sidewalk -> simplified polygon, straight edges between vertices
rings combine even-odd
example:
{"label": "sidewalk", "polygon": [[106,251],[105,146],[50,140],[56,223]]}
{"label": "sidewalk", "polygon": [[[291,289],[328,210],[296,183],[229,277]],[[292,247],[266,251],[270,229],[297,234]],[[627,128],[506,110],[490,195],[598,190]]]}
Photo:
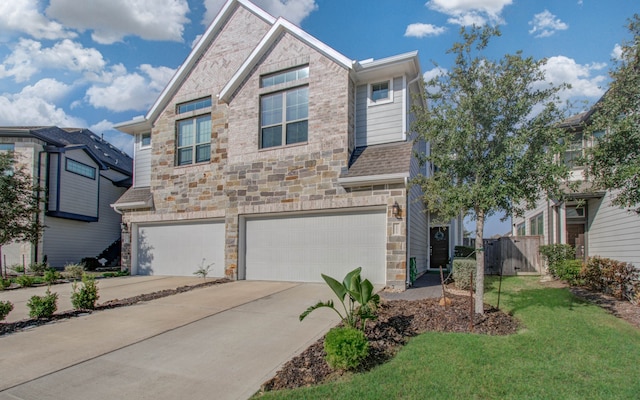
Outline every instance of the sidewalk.
{"label": "sidewalk", "polygon": [[[203,282],[202,277],[179,277],[157,276],[126,276],[120,277],[98,279],[98,304],[117,299],[123,299],[167,289],[175,289],[182,286],[199,284]],[[13,322],[29,318],[29,310],[26,304],[31,297],[35,295],[41,296],[45,294],[47,286],[24,288],[0,291],[0,301],[10,301],[15,307],[3,322]],[[72,283],[51,285],[51,293],[58,293],[57,313],[74,309],[71,303]],[[213,280],[219,278],[207,278],[207,280]]]}

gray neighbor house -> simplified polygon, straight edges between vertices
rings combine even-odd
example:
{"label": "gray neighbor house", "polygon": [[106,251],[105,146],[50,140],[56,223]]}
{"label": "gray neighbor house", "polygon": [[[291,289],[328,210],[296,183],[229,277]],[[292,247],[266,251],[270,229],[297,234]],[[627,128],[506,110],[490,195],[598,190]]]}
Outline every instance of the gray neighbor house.
{"label": "gray neighbor house", "polygon": [[605,257],[632,264],[640,269],[640,215],[633,210],[612,205],[613,192],[594,188],[585,172],[585,167],[579,161],[585,150],[594,145],[602,135],[607,135],[603,130],[590,135],[585,132],[585,127],[589,125],[591,118],[598,107],[594,106],[590,110],[573,116],[564,121],[562,126],[572,134],[572,141],[564,155],[564,162],[572,168],[569,181],[578,182],[578,187],[566,185],[568,193],[566,199],[560,200],[542,196],[534,208],[529,210],[521,217],[513,217],[513,236],[540,236],[540,244],[568,244],[576,248],[576,258],[581,259],[596,256]]}
{"label": "gray neighbor house", "polygon": [[13,151],[16,162],[24,166],[35,182],[42,188],[42,212],[39,217],[46,227],[40,241],[36,243],[14,242],[2,247],[2,265],[28,265],[46,260],[50,266],[60,268],[69,263],[77,263],[87,257],[104,258],[105,264],[118,265],[120,261],[118,250],[120,246],[121,216],[110,207],[132,184],[132,158],[106,141],[101,137],[86,129],[44,126],[40,127],[0,127],[0,151]]}
{"label": "gray neighbor house", "polygon": [[447,263],[456,245],[462,242],[462,218],[436,226],[422,204],[420,188],[407,185],[418,173],[430,174],[430,165],[421,166],[414,154],[430,151],[427,143],[416,139],[410,130],[413,107],[425,107],[421,91],[421,69],[416,51],[377,60],[352,61],[283,18],[276,19],[247,0],[228,0],[146,115],[117,124],[116,128],[135,137],[133,186],[111,206],[123,215],[122,266],[139,275],[190,275],[201,266],[211,266],[210,275],[248,280],[321,281],[321,272],[340,279],[353,268],[363,267],[363,277],[391,289],[404,290],[413,276]]}

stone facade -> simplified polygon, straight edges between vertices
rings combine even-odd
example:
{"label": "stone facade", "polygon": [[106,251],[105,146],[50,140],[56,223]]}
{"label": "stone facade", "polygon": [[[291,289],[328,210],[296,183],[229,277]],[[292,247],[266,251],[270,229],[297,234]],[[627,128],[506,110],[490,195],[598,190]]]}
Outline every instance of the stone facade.
{"label": "stone facade", "polygon": [[[131,224],[161,221],[216,219],[225,221],[225,274],[231,278],[238,278],[238,258],[240,242],[240,218],[245,216],[327,210],[387,209],[387,240],[386,257],[387,286],[404,290],[406,280],[407,238],[407,224],[404,216],[393,216],[393,204],[399,204],[406,208],[407,192],[405,183],[375,184],[344,187],[338,180],[347,170],[355,145],[355,84],[352,72],[288,32],[283,31],[227,102],[216,101],[216,96],[237,70],[267,31],[270,26],[242,7],[238,7],[215,38],[153,124],[152,135],[152,171],[150,188],[153,198],[154,208],[125,211],[124,218],[128,229],[122,234],[130,239]],[[309,86],[308,142],[293,145],[264,149],[259,147],[260,115],[260,95],[301,86]],[[176,120],[210,113],[212,122],[211,162],[185,166],[176,166]],[[260,88],[260,76],[304,65],[309,65],[309,77],[265,88]],[[212,107],[176,116],[176,107],[179,103],[212,96]],[[131,268],[131,240],[123,240],[123,268]]]}

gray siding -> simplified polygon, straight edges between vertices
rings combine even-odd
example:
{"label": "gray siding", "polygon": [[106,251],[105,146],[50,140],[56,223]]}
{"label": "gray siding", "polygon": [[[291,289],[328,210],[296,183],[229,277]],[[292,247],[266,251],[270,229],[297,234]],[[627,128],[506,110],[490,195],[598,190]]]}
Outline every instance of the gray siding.
{"label": "gray siding", "polygon": [[[43,254],[47,255],[50,266],[61,267],[68,263],[78,262],[85,257],[95,257],[112,243],[120,237],[120,226],[121,216],[114,211],[109,205],[114,203],[127,189],[114,186],[108,178],[100,177],[100,184],[99,221],[90,223],[54,217],[46,217],[45,222],[47,226],[43,238]],[[126,178],[122,174],[121,179]]]}
{"label": "gray siding", "polygon": [[151,169],[151,147],[140,148],[140,141],[141,135],[136,135],[136,139],[134,161],[134,187],[150,187]]}
{"label": "gray siding", "polygon": [[368,105],[368,84],[359,85],[356,90],[356,146],[363,146],[398,141],[404,139],[404,125],[403,116],[405,115],[406,99],[402,77],[397,77],[392,80],[393,92],[393,102],[382,104],[372,105]]}
{"label": "gray siding", "polygon": [[100,180],[98,178],[100,171],[94,161],[82,150],[75,150],[64,153],[64,159],[68,158],[90,166],[96,169],[96,180],[70,172],[65,169],[65,160],[62,161],[60,173],[60,188],[61,192],[60,197],[59,211],[93,217],[98,217],[98,204],[99,184]]}
{"label": "gray siding", "polygon": [[47,194],[48,200],[47,208],[51,210],[57,210],[58,176],[58,162],[60,155],[55,153],[53,154],[49,154],[49,161],[47,183],[48,190]]}
{"label": "gray siding", "polygon": [[640,216],[634,212],[611,205],[611,195],[607,194],[604,198],[591,200],[588,204],[588,256],[600,256],[631,263],[640,268]]}
{"label": "gray siding", "polygon": [[[409,216],[409,258],[415,258],[418,274],[426,271],[428,267],[428,236],[429,228],[427,215],[422,198],[422,189],[417,185],[413,185],[410,189],[408,198]],[[419,164],[417,158],[412,158],[411,164],[410,177],[413,178],[421,173]],[[424,141],[417,141],[414,147],[415,151],[420,152],[426,152],[426,147]]]}

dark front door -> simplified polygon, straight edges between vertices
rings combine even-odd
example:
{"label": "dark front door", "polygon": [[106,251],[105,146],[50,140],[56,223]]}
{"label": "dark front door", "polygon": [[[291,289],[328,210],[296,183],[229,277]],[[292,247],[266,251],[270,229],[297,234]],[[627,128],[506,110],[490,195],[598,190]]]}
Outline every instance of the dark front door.
{"label": "dark front door", "polygon": [[449,261],[449,233],[447,229],[443,228],[430,228],[430,269],[439,269],[440,266],[446,268]]}
{"label": "dark front door", "polygon": [[567,224],[566,233],[566,237],[567,243],[576,249],[576,259],[584,259],[585,255],[585,242],[584,238],[585,230],[584,224]]}

